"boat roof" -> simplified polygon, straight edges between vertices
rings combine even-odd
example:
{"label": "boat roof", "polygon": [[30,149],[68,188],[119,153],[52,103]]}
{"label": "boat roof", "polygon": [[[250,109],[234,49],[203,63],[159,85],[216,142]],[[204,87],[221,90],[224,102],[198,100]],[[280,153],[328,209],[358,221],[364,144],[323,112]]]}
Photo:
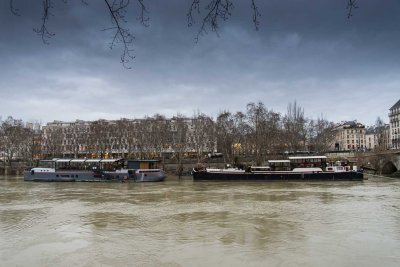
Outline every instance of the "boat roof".
{"label": "boat roof", "polygon": [[327,157],[325,156],[296,156],[294,157],[289,157],[289,160],[298,159],[327,159]]}
{"label": "boat roof", "polygon": [[65,163],[112,163],[120,161],[125,159],[120,158],[114,159],[73,159],[61,158],[63,159],[58,158],[54,158],[51,160],[41,160],[42,162],[46,162]]}
{"label": "boat roof", "polygon": [[54,161],[58,163],[64,163],[69,162],[72,160],[70,159],[58,159]]}
{"label": "boat roof", "polygon": [[268,160],[269,163],[290,163],[290,160]]}
{"label": "boat roof", "polygon": [[101,161],[99,162],[106,163],[111,163],[123,160],[124,159],[101,159]]}
{"label": "boat roof", "polygon": [[88,159],[84,162],[97,163],[101,161],[101,159]]}
{"label": "boat roof", "polygon": [[75,162],[80,163],[84,162],[88,159],[73,159],[69,162],[74,163]]}
{"label": "boat roof", "polygon": [[127,159],[128,162],[159,162],[162,160],[152,159],[146,160],[144,159]]}

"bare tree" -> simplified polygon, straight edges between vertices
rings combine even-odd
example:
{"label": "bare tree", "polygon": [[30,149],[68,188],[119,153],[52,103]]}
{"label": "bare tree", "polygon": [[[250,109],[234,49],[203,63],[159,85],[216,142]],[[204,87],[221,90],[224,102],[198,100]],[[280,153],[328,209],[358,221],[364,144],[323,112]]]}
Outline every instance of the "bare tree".
{"label": "bare tree", "polygon": [[253,103],[249,103],[247,106],[247,116],[249,128],[249,140],[255,156],[256,164],[262,164],[267,158],[269,154],[275,152],[276,146],[280,132],[280,114],[279,114],[267,109],[261,101],[257,104]]}
{"label": "bare tree", "polygon": [[385,124],[381,118],[379,117],[377,117],[374,127],[376,138],[377,146],[376,144],[376,149],[380,151],[385,150]]}
{"label": "bare tree", "polygon": [[264,145],[265,140],[264,135],[266,131],[265,126],[266,128],[266,115],[267,111],[263,103],[259,102],[258,104],[252,103],[247,104],[247,117],[249,122],[250,130],[249,136],[251,140],[251,145],[255,158],[257,165],[261,164],[264,152],[265,144]]}
{"label": "bare tree", "polygon": [[[25,143],[26,147],[24,150],[24,154],[23,157],[26,162],[31,166],[33,166],[34,161],[42,157],[42,132],[41,127],[39,122],[33,122],[31,123],[27,123],[25,131],[26,139]],[[29,125],[30,127],[27,126]]]}
{"label": "bare tree", "polygon": [[97,157],[103,158],[109,150],[108,148],[110,147],[110,143],[109,139],[110,135],[109,127],[110,125],[108,121],[101,119],[96,121],[95,121],[90,124],[89,144],[92,146],[93,150]]}
{"label": "bare tree", "polygon": [[309,120],[309,123],[306,125],[308,150],[319,153],[327,151],[331,149],[335,136],[335,132],[333,131],[334,123],[327,120],[321,115],[317,120]]}
{"label": "bare tree", "polygon": [[162,157],[162,153],[167,143],[170,126],[170,120],[167,120],[162,114],[156,114],[152,117],[147,118],[148,127],[149,132],[148,139],[148,150],[151,154],[155,154],[155,156],[160,158]]}
{"label": "bare tree", "polygon": [[43,150],[46,156],[55,157],[62,157],[63,145],[64,136],[62,126],[58,125],[49,125],[43,128]]}
{"label": "bare tree", "polygon": [[246,114],[240,111],[237,111],[233,116],[234,125],[235,133],[233,137],[234,138],[233,145],[233,154],[238,160],[239,155],[244,154],[246,150],[248,153],[249,144],[248,139],[250,131],[250,127],[247,120]]}
{"label": "bare tree", "polygon": [[72,153],[74,158],[79,158],[82,154],[86,154],[87,144],[89,129],[89,125],[88,123],[84,121],[77,120],[69,127],[71,128],[71,132],[69,133],[70,145],[69,145],[71,153],[71,155]]}
{"label": "bare tree", "polygon": [[213,153],[213,146],[214,142],[211,140],[215,137],[213,135],[214,131],[213,130],[215,127],[214,123],[212,119],[206,115],[198,111],[194,116],[192,122],[193,120],[193,130],[192,134],[193,142],[194,149],[196,153],[197,162],[199,163],[203,157],[203,153],[206,152]]}
{"label": "bare tree", "polygon": [[142,159],[145,158],[146,152],[148,132],[146,120],[144,118],[143,120],[139,120],[135,122],[133,129],[133,137],[132,139],[135,150],[134,154],[138,159]]}
{"label": "bare tree", "polygon": [[186,151],[186,149],[188,126],[186,122],[186,118],[179,114],[178,115],[172,118],[172,144],[171,144],[173,152],[173,157],[176,161],[178,165],[178,174],[179,178],[181,178],[183,170],[183,163],[184,155]]}
{"label": "bare tree", "polygon": [[4,155],[5,162],[11,163],[12,160],[16,158],[22,158],[27,147],[27,142],[30,142],[27,138],[29,129],[26,129],[23,124],[22,120],[18,120],[13,118],[14,117],[9,116],[6,120],[2,122],[1,127],[1,140],[2,148]]}
{"label": "bare tree", "polygon": [[125,121],[126,127],[126,134],[125,138],[126,138],[127,157],[130,158],[134,156],[134,153],[135,145],[137,141],[137,132],[136,127],[137,123],[133,121],[129,121],[127,120]]}
{"label": "bare tree", "polygon": [[235,139],[236,131],[234,119],[233,115],[228,111],[223,111],[217,116],[216,127],[216,133],[217,139],[218,151],[223,153],[224,161],[229,163],[232,162],[233,156],[233,147]]}
{"label": "bare tree", "polygon": [[290,152],[295,152],[300,150],[304,150],[306,145],[306,135],[307,135],[305,126],[307,121],[304,115],[304,110],[296,104],[296,100],[293,104],[289,102],[287,109],[287,113],[283,119],[284,132],[286,139],[286,144]]}
{"label": "bare tree", "polygon": [[125,119],[121,119],[116,121],[114,126],[113,129],[113,134],[114,141],[112,145],[113,152],[116,152],[120,157],[125,158],[125,157],[127,150],[127,144],[126,140],[129,122],[129,120]]}

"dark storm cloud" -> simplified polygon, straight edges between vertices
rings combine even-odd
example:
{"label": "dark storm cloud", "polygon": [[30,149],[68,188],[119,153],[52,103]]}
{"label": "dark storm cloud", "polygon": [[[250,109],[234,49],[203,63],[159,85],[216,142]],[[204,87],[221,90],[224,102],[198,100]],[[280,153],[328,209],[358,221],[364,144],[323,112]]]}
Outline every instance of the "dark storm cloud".
{"label": "dark storm cloud", "polygon": [[1,2],[0,17],[0,29],[2,36],[0,43],[1,68],[0,91],[1,103],[0,114],[46,121],[57,119],[63,120],[132,117],[162,113],[171,116],[177,113],[189,115],[198,110],[214,116],[221,110],[226,109],[233,111],[243,110],[248,102],[261,101],[274,110],[285,113],[288,103],[296,100],[309,116],[317,117],[322,113],[329,119],[336,121],[354,119],[371,124],[378,115],[386,118],[387,109],[399,99],[400,72],[398,48],[400,44],[399,19],[400,5],[399,1],[360,1],[352,19],[347,19],[346,1],[315,0],[281,1],[276,0],[256,1],[261,12],[259,32],[254,30],[250,1],[234,1],[235,6],[228,21],[221,22],[218,36],[212,32],[195,41],[204,11],[196,18],[196,24],[188,28],[186,15],[191,1],[148,1],[147,6],[150,18],[149,27],[143,27],[137,20],[139,8],[135,1],[131,1],[131,8],[127,14],[129,27],[135,36],[133,70],[125,70],[119,62],[121,47],[108,48],[113,32],[101,30],[112,26],[103,1],[88,1],[88,7],[78,1],[55,1],[56,5],[48,24],[48,29],[56,34],[50,41],[50,45],[44,45],[31,29],[40,26],[41,13],[39,1],[15,1],[14,5],[22,16],[13,16],[9,10],[7,1]]}

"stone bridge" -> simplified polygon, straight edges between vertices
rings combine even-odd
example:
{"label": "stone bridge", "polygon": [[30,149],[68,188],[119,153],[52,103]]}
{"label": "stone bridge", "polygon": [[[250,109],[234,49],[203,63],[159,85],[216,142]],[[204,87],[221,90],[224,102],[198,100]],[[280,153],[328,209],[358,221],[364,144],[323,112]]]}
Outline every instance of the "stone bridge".
{"label": "stone bridge", "polygon": [[328,153],[327,156],[332,158],[335,157],[349,160],[358,166],[371,169],[384,174],[389,174],[400,170],[400,150],[386,150],[382,151],[362,152],[343,152],[337,151],[339,152]]}

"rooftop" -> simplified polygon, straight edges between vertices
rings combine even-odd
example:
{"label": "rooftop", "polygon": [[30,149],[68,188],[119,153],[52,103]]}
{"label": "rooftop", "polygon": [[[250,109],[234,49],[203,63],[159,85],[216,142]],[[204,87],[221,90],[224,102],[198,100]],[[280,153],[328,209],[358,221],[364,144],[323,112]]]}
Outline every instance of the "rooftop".
{"label": "rooftop", "polygon": [[400,100],[399,100],[388,110],[394,110],[392,109],[400,108]]}

